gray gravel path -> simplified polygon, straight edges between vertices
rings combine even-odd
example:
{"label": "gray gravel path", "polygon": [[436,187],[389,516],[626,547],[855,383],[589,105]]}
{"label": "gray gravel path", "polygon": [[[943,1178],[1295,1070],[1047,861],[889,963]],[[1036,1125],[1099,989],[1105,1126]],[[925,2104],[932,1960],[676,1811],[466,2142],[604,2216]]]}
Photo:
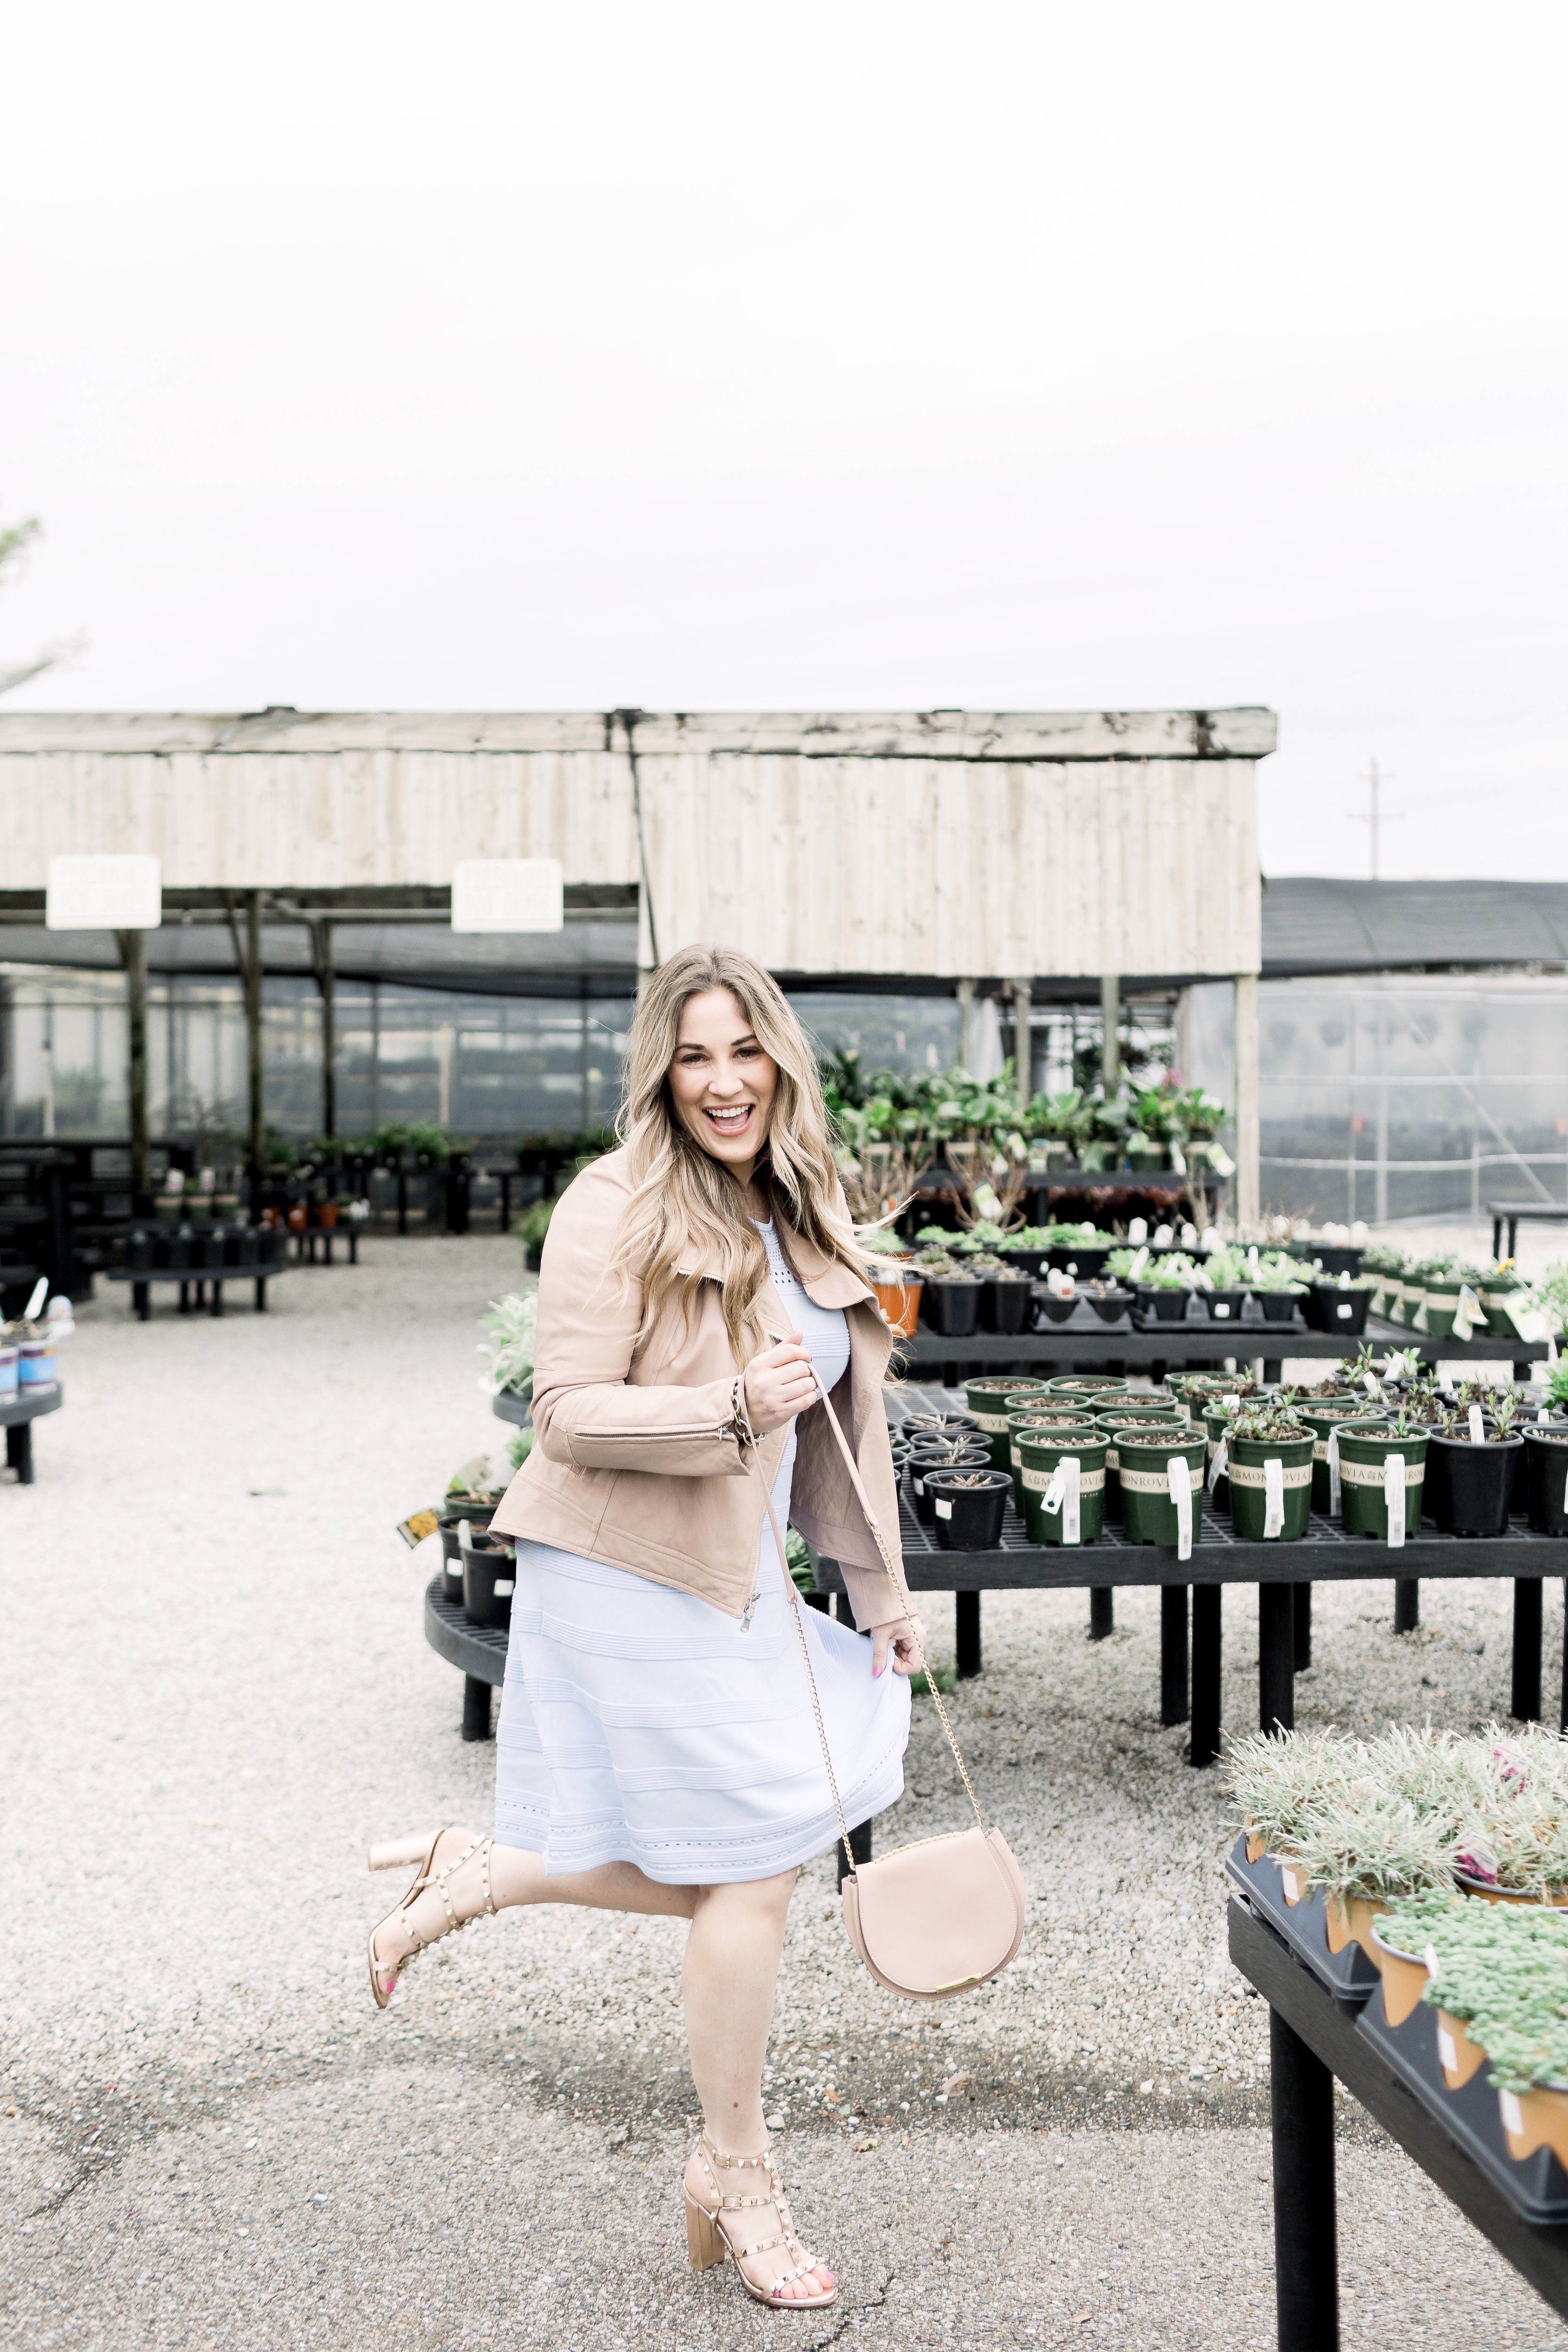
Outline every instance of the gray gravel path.
{"label": "gray gravel path", "polygon": [[[458,1739],[458,1678],[422,1643],[417,1601],[431,1564],[393,1534],[463,1457],[505,1437],[476,1388],[476,1317],[518,1270],[512,1244],[478,1238],[368,1242],[361,1266],[292,1274],[268,1316],[135,1323],[119,1300],[86,1308],[67,1360],[68,1409],[39,1428],[37,1485],[0,1491],[6,1670],[0,1756],[12,1873],[0,2013],[5,2339],[31,2347],[699,2346],[859,2338],[870,2343],[1263,2346],[1271,2341],[1265,2020],[1224,1956],[1221,1791],[1157,1723],[1157,1601],[1119,1594],[1115,1636],[1089,1645],[1083,1595],[997,1595],[985,1602],[986,1675],[956,1695],[962,1736],[1032,1890],[1026,1951],[1002,1983],[925,2015],[882,1995],[847,1949],[826,1856],[805,1874],[793,1912],[768,2090],[802,2221],[845,2276],[845,2302],[829,2325],[753,2311],[727,2275],[688,2276],[674,2188],[691,2104],[674,1995],[681,1928],[543,1909],[487,1922],[417,1963],[384,2019],[364,1992],[362,1936],[390,1895],[362,1868],[366,1838],[489,1812],[491,1751]],[[1568,2345],[1565,2332],[1353,2107],[1342,2126],[1347,2345]],[[1302,1720],[1482,1719],[1507,1707],[1509,1588],[1427,1584],[1420,1635],[1393,1637],[1386,1584],[1321,1591]],[[894,1840],[958,1824],[957,1792],[929,1709],[921,1707]],[[1226,1595],[1226,1694],[1238,1726],[1255,1704],[1256,1607],[1245,1592]],[[951,1655],[951,1605],[931,1612]]]}

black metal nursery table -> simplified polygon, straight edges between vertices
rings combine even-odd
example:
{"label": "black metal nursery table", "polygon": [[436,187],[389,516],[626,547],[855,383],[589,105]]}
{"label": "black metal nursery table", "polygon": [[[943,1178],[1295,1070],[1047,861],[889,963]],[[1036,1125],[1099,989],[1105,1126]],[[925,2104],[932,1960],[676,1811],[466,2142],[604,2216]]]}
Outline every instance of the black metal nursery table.
{"label": "black metal nursery table", "polygon": [[152,1319],[151,1285],[178,1284],[180,1314],[205,1311],[216,1318],[225,1315],[224,1290],[226,1282],[254,1281],[256,1312],[267,1311],[267,1287],[289,1269],[280,1262],[270,1263],[264,1268],[181,1269],[163,1268],[135,1269],[113,1266],[107,1271],[110,1282],[131,1284],[134,1311],[141,1321]]}
{"label": "black metal nursery table", "polygon": [[59,1410],[64,1402],[63,1385],[58,1381],[46,1384],[40,1383],[0,1396],[0,1427],[5,1430],[5,1463],[17,1472],[19,1484],[33,1484],[32,1423],[37,1419]]}
{"label": "black metal nursery table", "polygon": [[1339,2352],[1333,2083],[1336,2076],[1557,2313],[1568,2317],[1568,2179],[1547,2148],[1519,2163],[1509,2153],[1497,2099],[1482,2068],[1459,2092],[1447,2088],[1437,2052],[1436,2013],[1423,2002],[1397,2029],[1389,2024],[1379,1977],[1353,1941],[1336,1955],[1327,1949],[1321,1894],[1287,1907],[1271,1858],[1248,1865],[1240,1842],[1226,1865],[1234,1890],[1228,1907],[1229,1957],[1269,2005],[1278,2345],[1282,2352]]}

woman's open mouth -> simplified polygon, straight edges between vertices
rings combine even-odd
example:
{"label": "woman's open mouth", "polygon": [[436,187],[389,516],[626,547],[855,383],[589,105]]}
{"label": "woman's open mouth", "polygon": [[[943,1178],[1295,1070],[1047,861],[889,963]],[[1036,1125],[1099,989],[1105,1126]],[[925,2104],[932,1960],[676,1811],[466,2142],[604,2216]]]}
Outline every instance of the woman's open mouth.
{"label": "woman's open mouth", "polygon": [[738,1137],[745,1133],[755,1108],[754,1104],[748,1103],[740,1106],[721,1108],[704,1107],[703,1115],[716,1133],[727,1137]]}

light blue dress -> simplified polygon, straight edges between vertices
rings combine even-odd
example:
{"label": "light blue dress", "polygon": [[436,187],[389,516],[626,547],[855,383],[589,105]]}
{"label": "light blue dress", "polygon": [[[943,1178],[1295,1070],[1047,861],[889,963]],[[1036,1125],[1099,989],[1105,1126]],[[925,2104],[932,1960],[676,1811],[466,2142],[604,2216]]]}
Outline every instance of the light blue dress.
{"label": "light blue dress", "polygon": [[[498,1843],[541,1853],[552,1875],[628,1860],[661,1884],[700,1885],[765,1878],[807,1861],[835,1842],[837,1829],[782,1569],[765,1517],[759,1549],[756,1602],[748,1629],[695,1596],[553,1548],[520,1539],[508,1659],[498,1731],[495,1835]],[[808,1607],[802,1613],[840,1795],[852,1828],[898,1801],[910,1723],[909,1681],[890,1670],[873,1678],[870,1642]],[[771,1225],[761,1227],[777,1294],[830,1391],[849,1362],[844,1314],[816,1307],[793,1276]],[[793,1428],[773,1489],[780,1525],[787,1525],[796,1443]]]}

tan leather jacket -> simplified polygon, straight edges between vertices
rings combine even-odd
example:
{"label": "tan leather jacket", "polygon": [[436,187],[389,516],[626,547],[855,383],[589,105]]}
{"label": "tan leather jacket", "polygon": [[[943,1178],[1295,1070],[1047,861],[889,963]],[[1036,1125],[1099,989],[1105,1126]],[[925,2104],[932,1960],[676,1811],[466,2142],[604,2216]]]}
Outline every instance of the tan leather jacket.
{"label": "tan leather jacket", "polygon": [[[765,1496],[788,1440],[785,1427],[755,1440],[748,1423],[720,1301],[720,1269],[708,1267],[686,1328],[678,1299],[668,1304],[646,1348],[634,1348],[643,1309],[640,1282],[623,1303],[605,1270],[632,1189],[624,1150],[598,1159],[574,1179],[554,1210],[542,1255],[532,1412],[537,1438],[492,1523],[497,1530],[556,1547],[696,1594],[727,1614],[741,1618],[754,1585]],[[831,1397],[883,1531],[898,1541],[896,1490],[881,1388],[892,1336],[869,1287],[783,1227],[778,1235],[795,1272],[816,1304],[846,1311],[851,1361]],[[902,1616],[902,1606],[877,1551],[820,1404],[799,1418],[790,1520],[813,1546],[842,1562],[858,1626],[865,1629]],[[788,1335],[791,1323],[770,1280],[754,1311],[770,1341]]]}

